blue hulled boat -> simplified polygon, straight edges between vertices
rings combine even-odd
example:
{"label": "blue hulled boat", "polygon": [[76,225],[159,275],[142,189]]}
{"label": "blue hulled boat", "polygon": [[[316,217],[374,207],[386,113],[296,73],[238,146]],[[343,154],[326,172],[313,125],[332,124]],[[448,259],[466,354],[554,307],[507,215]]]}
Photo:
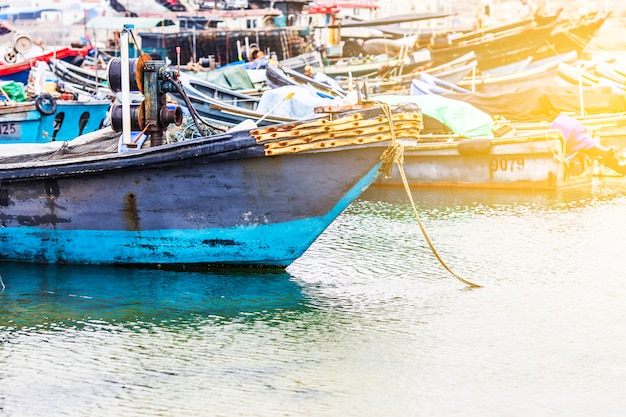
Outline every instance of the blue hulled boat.
{"label": "blue hulled boat", "polygon": [[108,112],[111,104],[111,100],[98,100],[80,101],[72,99],[58,99],[50,94],[42,94],[36,97],[34,101],[6,103],[0,106],[0,144],[23,143],[47,143],[53,141],[66,141],[97,130],[107,123]]}
{"label": "blue hulled boat", "polygon": [[[131,109],[131,114],[139,116],[132,123],[149,136],[150,148],[127,146],[126,152],[117,152],[120,135],[113,108],[111,127],[62,143],[53,150],[48,143],[44,151],[34,147],[11,153],[7,144],[0,151],[0,202],[0,260],[51,263],[145,265],[154,266],[207,265],[255,265],[285,267],[299,257],[353,199],[358,197],[377,177],[384,147],[367,145],[390,140],[397,119],[399,132],[409,119],[421,123],[414,110],[398,109],[397,114],[373,105],[338,110],[326,109],[323,117],[289,124],[231,131],[167,144],[162,131],[168,125],[182,123],[180,109],[163,105],[163,92],[175,89],[177,72],[165,69],[163,61],[147,60],[137,62],[137,73],[143,81],[144,103]],[[149,90],[155,83],[160,91]]]}

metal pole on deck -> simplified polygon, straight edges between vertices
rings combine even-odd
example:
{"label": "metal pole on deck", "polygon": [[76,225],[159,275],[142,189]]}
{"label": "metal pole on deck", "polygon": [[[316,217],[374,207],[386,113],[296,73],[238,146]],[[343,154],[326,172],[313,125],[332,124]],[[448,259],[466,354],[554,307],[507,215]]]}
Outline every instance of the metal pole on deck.
{"label": "metal pole on deck", "polygon": [[122,117],[123,143],[127,145],[131,145],[131,130],[130,107],[130,82],[129,59],[129,50],[128,46],[129,34],[129,30],[132,29],[133,25],[125,25],[120,35],[121,59],[121,77],[122,111]]}
{"label": "metal pole on deck", "polygon": [[192,62],[195,63],[197,62],[197,54],[196,35],[196,27],[194,26],[192,31],[193,49],[193,55]]}

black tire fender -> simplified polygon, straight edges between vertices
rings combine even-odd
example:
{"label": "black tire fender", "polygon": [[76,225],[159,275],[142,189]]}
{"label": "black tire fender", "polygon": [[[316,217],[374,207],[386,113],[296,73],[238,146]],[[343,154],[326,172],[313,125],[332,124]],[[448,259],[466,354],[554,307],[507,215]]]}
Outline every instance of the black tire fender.
{"label": "black tire fender", "polygon": [[492,144],[490,139],[484,138],[477,138],[475,139],[468,139],[458,142],[457,147],[459,154],[466,156],[481,155],[491,154],[491,148]]}
{"label": "black tire fender", "polygon": [[36,108],[41,114],[46,115],[51,115],[55,113],[57,108],[57,104],[56,100],[52,95],[48,93],[38,95],[35,99],[35,104]]}

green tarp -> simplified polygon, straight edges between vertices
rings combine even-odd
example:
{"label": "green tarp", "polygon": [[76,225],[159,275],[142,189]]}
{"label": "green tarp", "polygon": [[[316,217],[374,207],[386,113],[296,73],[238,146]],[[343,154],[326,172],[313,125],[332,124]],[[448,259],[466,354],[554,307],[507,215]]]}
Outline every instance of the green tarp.
{"label": "green tarp", "polygon": [[439,95],[430,94],[430,95],[407,96],[399,95],[379,95],[372,97],[372,99],[394,105],[405,103],[415,103],[420,107],[424,115],[434,118],[454,132],[457,136],[471,138],[494,138],[493,129],[494,122],[491,116],[468,103],[462,101],[450,99]]}
{"label": "green tarp", "polygon": [[241,66],[237,65],[232,65],[223,67],[211,71],[196,73],[197,77],[215,84],[219,86],[235,90],[249,90],[254,89],[254,85],[245,69]]}
{"label": "green tarp", "polygon": [[1,98],[6,100],[7,96],[9,100],[17,102],[22,102],[26,101],[25,88],[23,83],[12,81],[0,81],[1,94]]}

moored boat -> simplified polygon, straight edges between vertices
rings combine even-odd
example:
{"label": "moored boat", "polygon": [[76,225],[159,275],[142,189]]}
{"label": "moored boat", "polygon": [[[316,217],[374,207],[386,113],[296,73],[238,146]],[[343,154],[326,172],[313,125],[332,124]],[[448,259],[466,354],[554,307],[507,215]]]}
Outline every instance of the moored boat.
{"label": "moored boat", "polygon": [[[420,106],[424,117],[424,125],[432,127],[423,130],[416,139],[404,141],[403,165],[404,175],[400,175],[399,168],[395,166],[389,178],[380,179],[376,184],[385,185],[404,185],[404,178],[409,185],[421,187],[459,187],[515,189],[547,189],[554,190],[591,184],[593,176],[593,162],[588,155],[578,152],[573,152],[564,132],[549,125],[531,130],[518,130],[510,123],[497,123],[487,114],[465,102],[452,100],[436,95],[426,96],[413,96],[411,102]],[[407,102],[410,98],[393,96],[378,96],[377,99],[389,103]],[[428,119],[434,119],[434,123],[429,123]]]}
{"label": "moored boat", "polygon": [[56,50],[47,50],[37,55],[31,55],[16,62],[0,64],[0,79],[7,81],[10,80],[27,84],[30,71],[40,61],[49,62],[53,59],[57,59],[69,62],[76,62],[80,61],[90,52],[88,47],[77,48],[71,47],[67,47]]}
{"label": "moored boat", "polygon": [[[3,226],[0,230],[0,260],[54,263],[142,265],[168,267],[195,265],[252,265],[285,267],[299,257],[353,199],[357,198],[377,177],[381,161],[381,147],[367,145],[392,140],[391,130],[401,131],[408,120],[420,123],[415,108],[389,112],[387,107],[364,106],[288,125],[232,131],[173,143],[163,143],[164,129],[171,124],[181,125],[181,109],[164,104],[165,93],[177,87],[175,70],[164,70],[165,62],[145,59],[136,63],[135,71],[139,76],[146,100],[139,106],[131,106],[131,126],[149,138],[150,148],[144,148],[136,141],[129,141],[126,118],[119,120],[114,107],[111,127],[67,142],[17,148],[8,144],[0,150],[0,216]],[[360,135],[358,127],[371,128],[372,135]],[[116,91],[120,83],[109,78],[109,84]],[[281,132],[288,132],[288,137],[277,140]],[[109,74],[115,73],[116,65],[109,65]],[[116,152],[121,143],[125,152]]]}
{"label": "moored boat", "polygon": [[[569,159],[564,152],[565,148],[563,136],[557,131],[540,130],[499,138],[480,139],[454,138],[448,135],[438,136],[421,135],[419,142],[404,147],[404,171],[409,184],[418,187],[454,187],[508,189],[538,189],[553,190],[592,184],[592,164],[582,154]],[[403,185],[396,167],[390,178],[377,182],[383,185]]]}
{"label": "moored boat", "polygon": [[43,94],[36,97],[34,101],[0,105],[0,144],[45,143],[55,141],[69,141],[80,135],[98,130],[107,123],[108,112],[111,104],[110,100],[101,100],[79,101],[72,98],[57,99],[50,94]]}
{"label": "moored boat", "polygon": [[50,83],[44,80],[46,64],[41,63],[35,72],[35,80],[30,86],[25,86],[21,83],[12,81],[0,82],[0,144],[44,143],[54,141],[64,141],[71,140],[82,134],[92,132],[99,129],[108,123],[108,113],[111,103],[110,99],[98,99],[82,94],[76,94],[58,91],[55,83]]}
{"label": "moored boat", "polygon": [[[475,91],[486,94],[497,94],[525,89],[533,86],[548,85],[553,85],[557,74],[558,65],[562,62],[567,63],[572,63],[576,61],[578,57],[576,50],[563,53],[537,60],[529,57],[523,60],[506,66],[484,71],[480,74],[474,74],[465,78],[458,83],[459,86]],[[523,67],[518,65],[523,63]]]}

